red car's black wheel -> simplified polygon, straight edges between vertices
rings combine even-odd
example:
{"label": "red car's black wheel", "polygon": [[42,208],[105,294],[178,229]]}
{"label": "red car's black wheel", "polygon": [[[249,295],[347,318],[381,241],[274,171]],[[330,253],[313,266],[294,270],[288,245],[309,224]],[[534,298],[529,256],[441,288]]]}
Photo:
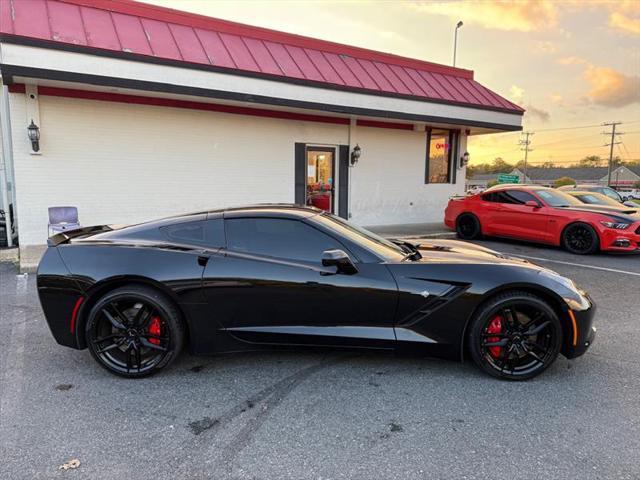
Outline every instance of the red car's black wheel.
{"label": "red car's black wheel", "polygon": [[564,248],[571,253],[583,255],[595,253],[599,248],[599,239],[597,233],[590,225],[583,223],[575,223],[566,227],[562,235],[562,243]]}
{"label": "red car's black wheel", "polygon": [[92,308],[86,324],[86,337],[89,350],[98,363],[112,373],[131,378],[150,375],[165,367],[177,357],[183,344],[184,333],[179,314],[174,305],[162,294],[148,287],[132,286],[117,289],[104,295]]}
{"label": "red car's black wheel", "polygon": [[556,312],[540,298],[526,292],[513,291],[495,297],[482,306],[472,323],[469,334],[469,344],[472,358],[483,370],[495,377],[511,380],[525,380],[540,374],[554,362],[561,348],[562,328]]}
{"label": "red car's black wheel", "polygon": [[471,240],[479,238],[481,235],[481,227],[479,219],[474,215],[469,213],[465,213],[458,216],[456,220],[456,232],[459,238],[466,240]]}

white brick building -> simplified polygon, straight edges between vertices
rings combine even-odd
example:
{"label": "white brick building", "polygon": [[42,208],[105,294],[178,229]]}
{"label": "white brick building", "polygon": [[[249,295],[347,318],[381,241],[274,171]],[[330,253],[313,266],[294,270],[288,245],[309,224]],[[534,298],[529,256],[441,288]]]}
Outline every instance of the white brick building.
{"label": "white brick building", "polygon": [[[2,111],[3,202],[14,205],[17,238],[24,249],[46,243],[49,206],[76,205],[82,225],[135,222],[200,209],[265,202],[307,203],[331,210],[363,226],[441,221],[448,196],[464,192],[464,155],[468,136],[521,129],[522,110],[473,80],[473,72],[161,8],[140,3],[79,0],[46,0],[31,2],[1,1],[0,64],[3,86]],[[39,151],[35,152],[26,132],[31,120],[40,130]],[[362,152],[355,166],[351,160],[356,144]]]}

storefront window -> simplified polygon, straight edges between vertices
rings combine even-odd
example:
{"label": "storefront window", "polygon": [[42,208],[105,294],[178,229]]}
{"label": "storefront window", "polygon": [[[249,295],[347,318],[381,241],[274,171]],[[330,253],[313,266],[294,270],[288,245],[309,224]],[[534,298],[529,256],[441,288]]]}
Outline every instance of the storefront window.
{"label": "storefront window", "polygon": [[428,132],[427,145],[427,163],[425,183],[450,183],[450,163],[454,146],[452,144],[455,138],[449,130],[437,130],[435,129]]}

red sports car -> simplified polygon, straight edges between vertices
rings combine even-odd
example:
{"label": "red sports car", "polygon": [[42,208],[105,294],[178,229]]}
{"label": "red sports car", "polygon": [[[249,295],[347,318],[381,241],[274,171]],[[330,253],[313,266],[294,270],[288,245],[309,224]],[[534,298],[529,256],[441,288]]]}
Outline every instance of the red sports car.
{"label": "red sports car", "polygon": [[460,238],[468,240],[477,238],[483,235],[512,238],[560,246],[575,254],[589,254],[599,251],[640,252],[640,215],[635,209],[610,211],[606,207],[587,205],[564,192],[551,188],[532,186],[505,185],[492,188],[480,194],[466,197],[451,198],[445,211],[445,224],[456,231]]}

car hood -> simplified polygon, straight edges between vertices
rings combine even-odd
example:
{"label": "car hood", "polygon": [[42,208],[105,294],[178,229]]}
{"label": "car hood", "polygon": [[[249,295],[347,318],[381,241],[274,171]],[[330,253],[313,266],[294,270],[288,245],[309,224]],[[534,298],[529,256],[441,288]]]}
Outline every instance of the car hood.
{"label": "car hood", "polygon": [[411,238],[402,240],[417,246],[423,258],[413,263],[452,263],[475,264],[498,264],[520,266],[535,269],[544,269],[526,260],[503,254],[494,250],[467,242],[455,240],[441,239],[421,239]]}
{"label": "car hood", "polygon": [[559,210],[568,211],[573,211],[606,214],[632,222],[639,221],[640,217],[639,209],[621,206],[620,207],[600,205],[586,204],[584,206],[558,207]]}

